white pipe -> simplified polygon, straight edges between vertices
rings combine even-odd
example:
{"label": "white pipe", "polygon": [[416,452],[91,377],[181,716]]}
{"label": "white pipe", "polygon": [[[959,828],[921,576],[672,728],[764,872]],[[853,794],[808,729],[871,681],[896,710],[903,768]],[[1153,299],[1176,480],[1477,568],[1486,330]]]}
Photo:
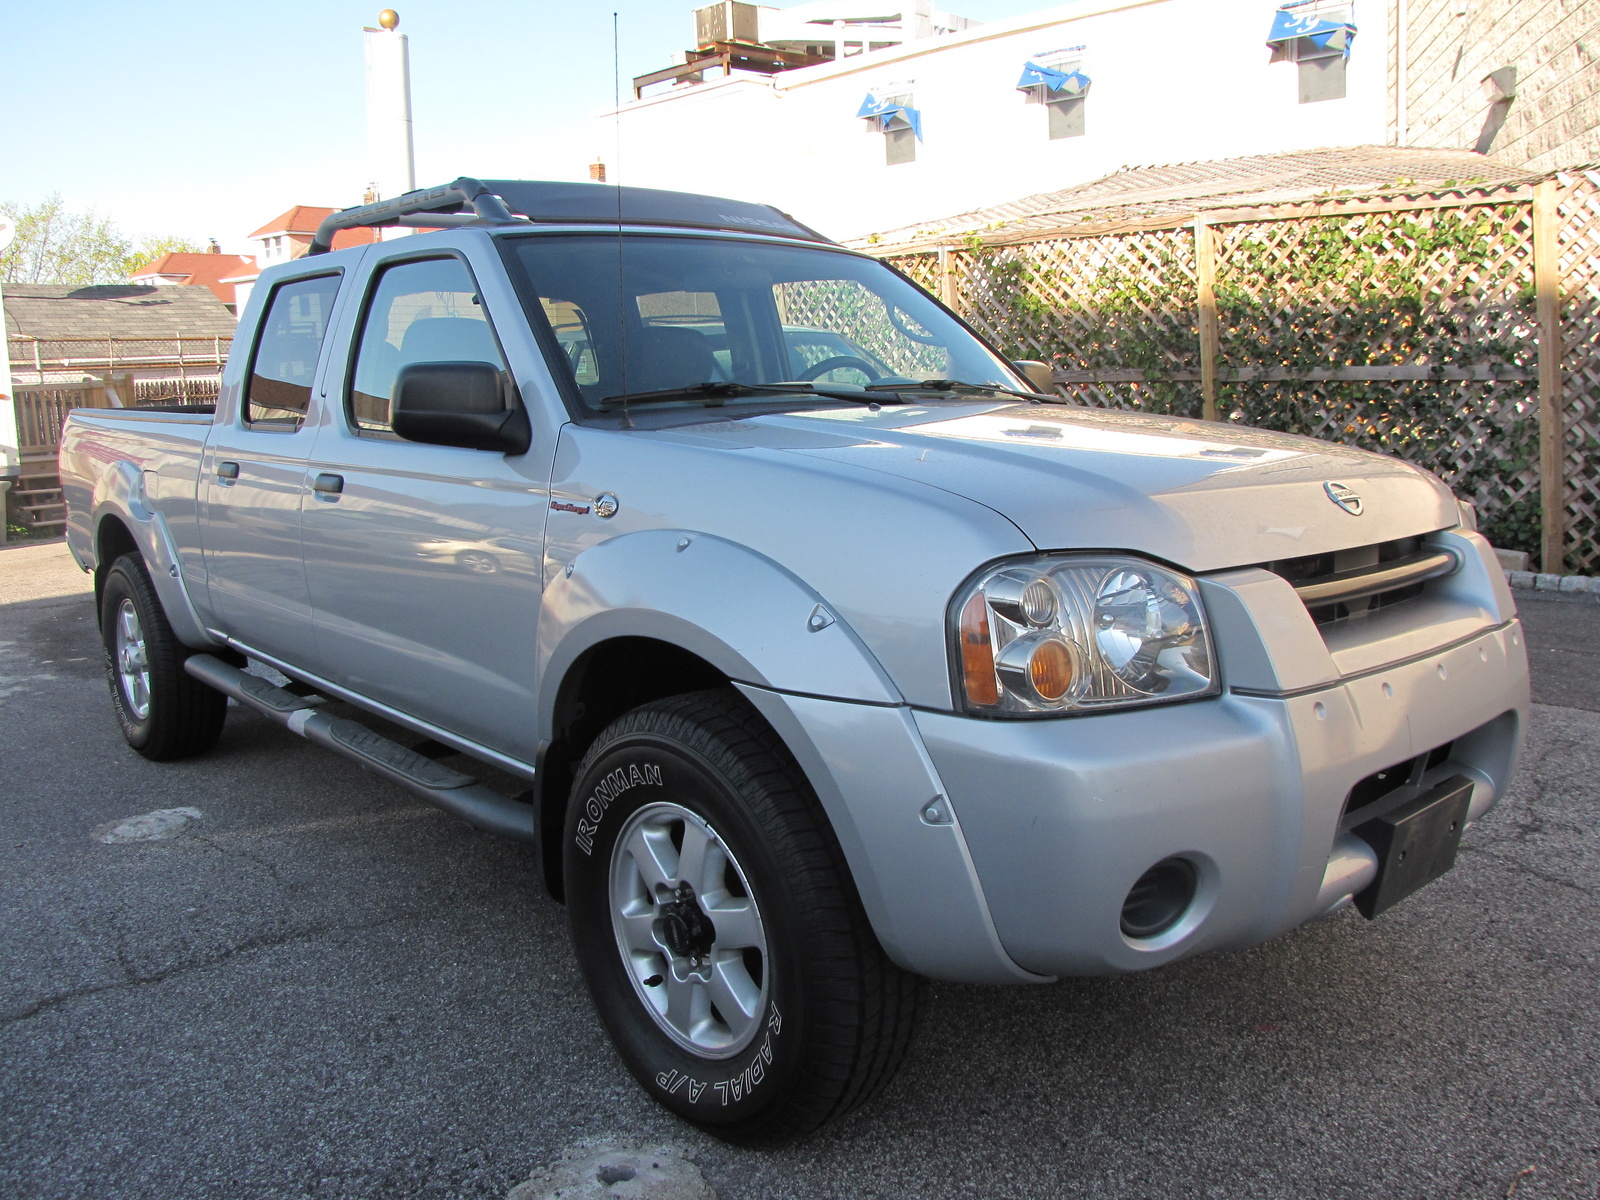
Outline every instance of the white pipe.
{"label": "white pipe", "polygon": [[415,180],[409,74],[408,38],[393,28],[364,30],[369,170],[382,199],[388,199],[416,189]]}

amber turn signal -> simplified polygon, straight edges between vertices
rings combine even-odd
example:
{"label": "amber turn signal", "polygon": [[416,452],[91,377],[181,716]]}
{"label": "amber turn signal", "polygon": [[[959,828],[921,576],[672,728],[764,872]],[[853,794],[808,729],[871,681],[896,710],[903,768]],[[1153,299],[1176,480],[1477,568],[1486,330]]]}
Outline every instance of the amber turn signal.
{"label": "amber turn signal", "polygon": [[995,705],[999,699],[999,690],[995,670],[992,641],[986,601],[982,592],[976,592],[962,609],[960,624],[960,645],[964,688],[969,702],[980,705]]}
{"label": "amber turn signal", "polygon": [[1075,665],[1072,653],[1063,642],[1051,639],[1041,641],[1033,648],[1028,661],[1030,681],[1036,693],[1044,700],[1054,702],[1066,697],[1072,686],[1075,674]]}

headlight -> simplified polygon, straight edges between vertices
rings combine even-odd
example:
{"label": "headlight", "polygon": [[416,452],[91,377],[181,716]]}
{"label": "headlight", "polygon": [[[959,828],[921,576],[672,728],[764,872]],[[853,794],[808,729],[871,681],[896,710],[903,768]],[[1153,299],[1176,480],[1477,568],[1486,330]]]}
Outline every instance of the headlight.
{"label": "headlight", "polygon": [[1182,574],[1136,558],[1060,555],[1016,560],[985,570],[957,594],[952,610],[957,696],[968,709],[988,715],[1041,716],[1088,712],[1216,694],[1218,681],[1203,611],[1194,580]]}
{"label": "headlight", "polygon": [[1474,503],[1459,496],[1455,496],[1460,527],[1468,531],[1477,532],[1479,528],[1477,511]]}

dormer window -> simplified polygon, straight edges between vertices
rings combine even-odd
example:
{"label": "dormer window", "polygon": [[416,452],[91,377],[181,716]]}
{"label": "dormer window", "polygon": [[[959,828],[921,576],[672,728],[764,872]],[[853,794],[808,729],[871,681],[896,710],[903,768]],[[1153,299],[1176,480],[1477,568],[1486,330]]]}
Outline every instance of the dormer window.
{"label": "dormer window", "polygon": [[1295,61],[1299,71],[1299,102],[1303,104],[1344,98],[1346,94],[1346,67],[1356,30],[1352,0],[1294,0],[1280,6],[1275,15],[1267,43],[1273,52],[1272,61]]}
{"label": "dormer window", "polygon": [[1028,97],[1029,104],[1045,104],[1048,114],[1048,135],[1051,140],[1081,136],[1085,133],[1086,96],[1092,81],[1083,69],[1084,45],[1034,55],[1025,62],[1016,88]]}
{"label": "dormer window", "polygon": [[909,85],[898,85],[867,94],[858,110],[857,117],[868,120],[873,128],[884,135],[886,165],[897,165],[914,161],[916,154],[916,143],[922,139],[920,110],[913,106],[913,97]]}

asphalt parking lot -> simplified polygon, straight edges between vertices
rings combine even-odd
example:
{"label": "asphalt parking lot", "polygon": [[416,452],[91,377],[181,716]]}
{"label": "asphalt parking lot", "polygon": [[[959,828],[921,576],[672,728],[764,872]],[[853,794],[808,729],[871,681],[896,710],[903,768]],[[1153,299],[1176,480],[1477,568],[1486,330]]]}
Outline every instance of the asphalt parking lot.
{"label": "asphalt parking lot", "polygon": [[[16,1198],[495,1198],[573,1146],[609,1138],[669,1148],[694,1162],[722,1200],[788,1197],[1285,1197],[1600,1198],[1600,603],[1524,599],[1536,701],[1528,755],[1512,796],[1469,832],[1454,872],[1373,923],[1347,912],[1248,953],[1203,958],[1144,975],[1014,990],[932,985],[906,1069],[876,1104],[795,1148],[769,1153],[735,1150],[679,1124],[645,1099],[609,1049],[568,950],[563,910],[539,894],[525,850],[478,833],[248,712],[234,709],[219,750],[192,763],[151,765],[123,746],[106,695],[87,583],[59,544],[0,549],[0,1196]],[[122,817],[179,806],[202,815],[172,840],[104,845],[91,832]]]}

